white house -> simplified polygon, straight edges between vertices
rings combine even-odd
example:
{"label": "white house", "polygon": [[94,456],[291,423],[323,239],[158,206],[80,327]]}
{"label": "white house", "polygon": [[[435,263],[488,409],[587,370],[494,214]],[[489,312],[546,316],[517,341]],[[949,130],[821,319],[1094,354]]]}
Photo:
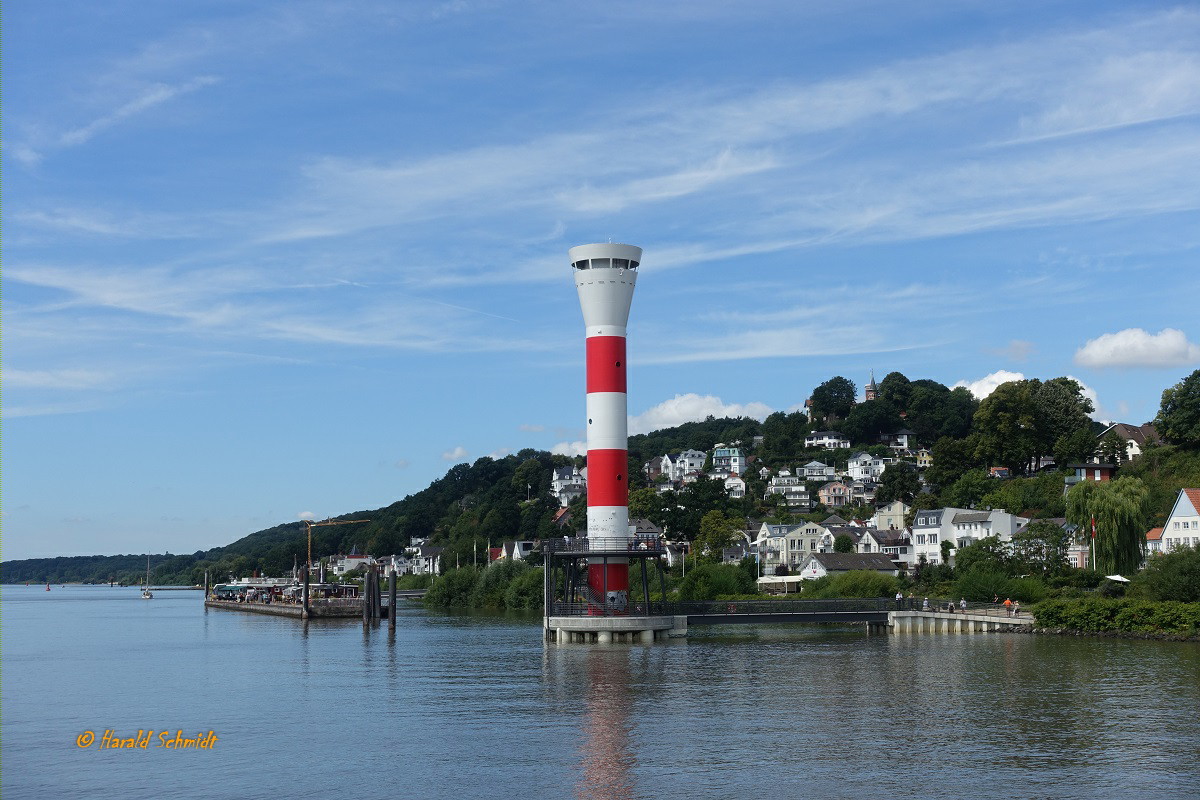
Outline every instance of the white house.
{"label": "white house", "polygon": [[941,542],[950,542],[952,548],[961,547],[990,536],[996,536],[1002,541],[1010,541],[1015,530],[1029,522],[1028,518],[1018,517],[1003,510],[981,511],[970,509],[948,507],[934,510],[920,510],[915,513],[912,529],[912,538],[914,550],[914,563],[920,562],[922,555],[929,564],[942,563]]}
{"label": "white house", "polygon": [[833,534],[825,527],[816,523],[809,523],[793,525],[775,525],[764,523],[760,530],[756,541],[757,551],[760,555],[764,575],[775,574],[776,569],[781,565],[787,567],[789,572],[795,572],[812,552],[833,551]]}
{"label": "white house", "polygon": [[713,470],[723,470],[731,474],[740,475],[744,473],[747,462],[747,454],[739,447],[730,447],[719,445],[712,451]]}
{"label": "white house", "polygon": [[811,497],[801,477],[793,475],[787,470],[781,470],[778,474],[772,477],[767,486],[764,498],[774,494],[782,496],[784,504],[790,509],[806,509],[811,508]]}
{"label": "white house", "polygon": [[851,445],[850,441],[844,434],[834,431],[820,431],[809,434],[805,439],[805,447],[819,447],[829,449],[848,449]]}
{"label": "white house", "polygon": [[[1156,527],[1148,531],[1146,535],[1146,554],[1148,556],[1164,552],[1162,546],[1162,539],[1163,527]],[[1071,566],[1079,566],[1076,562]]]}
{"label": "white house", "polygon": [[1200,489],[1181,489],[1161,534],[1161,550],[1165,552],[1184,547],[1200,547]]}
{"label": "white house", "polygon": [[734,474],[725,479],[724,484],[726,494],[731,498],[737,499],[745,497],[746,491],[746,482],[740,475]]}
{"label": "white house", "polygon": [[812,580],[832,574],[863,570],[874,571],[894,576],[899,575],[899,570],[888,555],[881,553],[862,554],[858,553],[814,553],[807,557],[799,571],[800,577],[806,580]]}
{"label": "white house", "polygon": [[436,575],[441,573],[441,565],[440,561],[443,548],[423,545],[421,546],[408,548],[412,574],[429,574]]}
{"label": "white house", "polygon": [[834,480],[837,476],[836,469],[832,466],[814,460],[806,464],[797,471],[806,480],[826,482]]}
{"label": "white house", "polygon": [[879,438],[880,442],[887,445],[891,448],[898,451],[907,451],[911,449],[911,445],[915,444],[916,438],[916,432],[906,429],[902,429],[894,433],[890,433],[880,434]]}
{"label": "white house", "polygon": [[551,483],[551,492],[556,495],[561,506],[567,506],[573,500],[583,494],[586,485],[584,472],[574,466],[554,468]]}
{"label": "white house", "polygon": [[847,474],[853,480],[878,481],[888,464],[894,463],[895,459],[888,457],[877,457],[861,451],[851,456],[848,462]]}
{"label": "white house", "polygon": [[337,559],[332,562],[333,573],[338,576],[344,575],[356,569],[365,569],[378,563],[375,558],[369,555],[358,554],[356,549],[349,555],[333,557]]}
{"label": "white house", "polygon": [[671,476],[673,480],[681,481],[691,473],[699,474],[702,470],[707,456],[704,452],[693,450],[686,450],[670,457],[671,465]]}
{"label": "white house", "polygon": [[1147,444],[1160,442],[1160,438],[1157,431],[1153,425],[1149,423],[1138,426],[1122,423],[1115,423],[1097,435],[1097,444],[1105,438],[1110,432],[1115,434],[1125,442],[1125,455],[1127,460],[1133,460],[1140,456]]}

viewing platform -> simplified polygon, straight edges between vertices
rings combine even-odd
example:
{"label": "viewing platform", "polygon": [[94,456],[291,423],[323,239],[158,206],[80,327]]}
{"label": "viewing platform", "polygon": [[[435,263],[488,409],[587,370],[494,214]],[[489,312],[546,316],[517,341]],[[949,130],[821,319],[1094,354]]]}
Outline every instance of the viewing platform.
{"label": "viewing platform", "polygon": [[562,642],[647,642],[665,638],[686,636],[690,626],[774,624],[864,624],[869,634],[976,633],[1032,630],[1035,620],[1025,612],[1011,617],[1007,611],[992,604],[974,604],[966,609],[948,610],[948,603],[943,603],[940,610],[909,610],[905,600],[898,611],[896,600],[881,599],[761,600],[634,603],[625,609],[607,609],[599,601],[577,603],[555,602],[549,607],[545,628],[548,640]]}

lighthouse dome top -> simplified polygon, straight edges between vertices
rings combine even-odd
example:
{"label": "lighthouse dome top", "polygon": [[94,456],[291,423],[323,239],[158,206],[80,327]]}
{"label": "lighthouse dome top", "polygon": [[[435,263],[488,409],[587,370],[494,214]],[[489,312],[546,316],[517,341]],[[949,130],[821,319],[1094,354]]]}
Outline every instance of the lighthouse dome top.
{"label": "lighthouse dome top", "polygon": [[577,269],[618,268],[636,269],[639,265],[642,257],[642,248],[632,245],[616,243],[596,243],[575,246],[569,249],[569,257],[573,267]]}

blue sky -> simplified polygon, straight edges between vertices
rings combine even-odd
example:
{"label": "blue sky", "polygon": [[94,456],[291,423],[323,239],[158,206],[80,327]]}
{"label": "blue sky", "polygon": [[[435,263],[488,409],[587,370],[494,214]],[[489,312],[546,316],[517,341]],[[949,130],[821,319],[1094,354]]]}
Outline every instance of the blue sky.
{"label": "blue sky", "polygon": [[1130,2],[762,3],[311,2],[11,3],[5,8],[3,556],[203,550],[279,522],[381,507],[425,486],[455,462],[532,447],[570,451],[583,438],[582,322],[565,252],[571,245],[612,239],[646,250],[630,324],[630,411],[634,433],[720,413],[758,415],[797,407],[817,383],[839,373],[861,385],[892,370],[984,391],[1005,376],[1075,376],[1094,393],[1101,417],[1139,423],[1154,417],[1161,391],[1199,366],[1200,7]]}

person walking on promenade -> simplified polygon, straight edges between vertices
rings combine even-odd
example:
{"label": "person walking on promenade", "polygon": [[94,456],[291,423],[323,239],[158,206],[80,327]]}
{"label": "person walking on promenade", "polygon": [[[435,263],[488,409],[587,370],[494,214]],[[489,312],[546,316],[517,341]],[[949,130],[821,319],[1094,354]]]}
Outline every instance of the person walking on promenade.
{"label": "person walking on promenade", "polygon": [[930,611],[930,606],[928,597],[925,597],[923,601],[922,607],[922,611],[926,612]]}
{"label": "person walking on promenade", "polygon": [[896,606],[896,610],[898,611],[902,610],[903,598],[902,592],[898,591],[895,596]]}
{"label": "person walking on promenade", "polygon": [[1013,601],[1009,598],[1006,598],[1003,604],[1008,616],[1012,616]]}
{"label": "person walking on promenade", "polygon": [[1019,616],[1020,612],[1020,605],[1019,601],[1015,601],[1013,605],[1013,616],[1015,617]]}
{"label": "person walking on promenade", "polygon": [[964,596],[960,601],[959,605],[961,613],[965,613],[967,609],[967,602]]}

